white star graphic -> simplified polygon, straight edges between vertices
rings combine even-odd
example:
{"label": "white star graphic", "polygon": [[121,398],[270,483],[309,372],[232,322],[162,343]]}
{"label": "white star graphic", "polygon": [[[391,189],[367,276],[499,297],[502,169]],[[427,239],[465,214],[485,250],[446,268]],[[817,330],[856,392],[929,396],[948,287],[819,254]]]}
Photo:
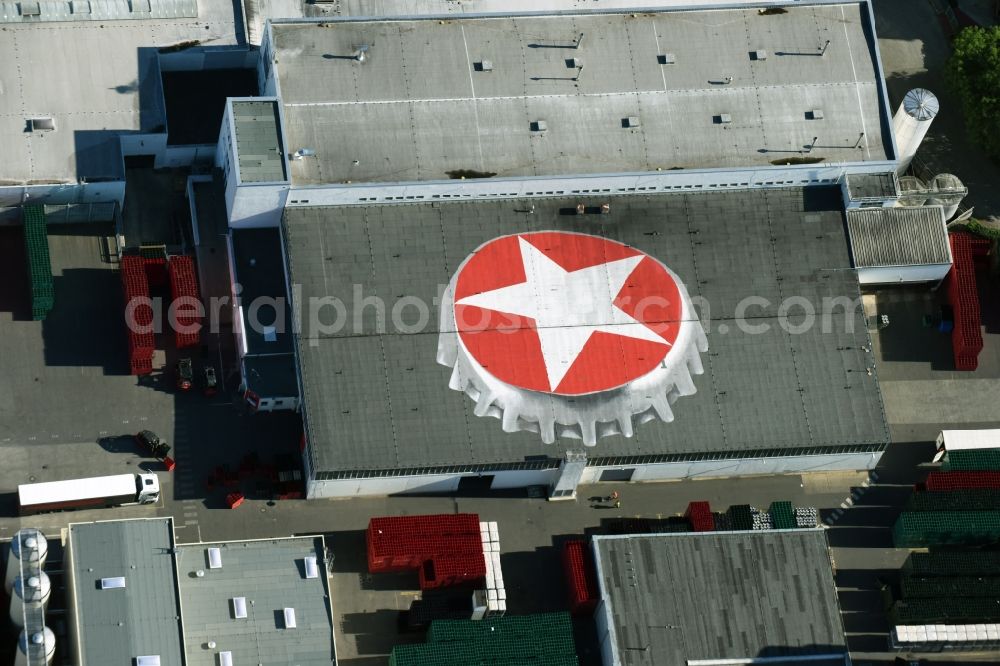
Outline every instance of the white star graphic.
{"label": "white star graphic", "polygon": [[526,278],[525,282],[462,298],[455,305],[466,305],[534,319],[551,390],[556,389],[594,332],[599,332],[639,339],[670,346],[668,342],[643,323],[619,309],[614,302],[629,277],[645,256],[641,255],[612,261],[574,271],[567,271],[527,241],[519,237],[521,256]]}

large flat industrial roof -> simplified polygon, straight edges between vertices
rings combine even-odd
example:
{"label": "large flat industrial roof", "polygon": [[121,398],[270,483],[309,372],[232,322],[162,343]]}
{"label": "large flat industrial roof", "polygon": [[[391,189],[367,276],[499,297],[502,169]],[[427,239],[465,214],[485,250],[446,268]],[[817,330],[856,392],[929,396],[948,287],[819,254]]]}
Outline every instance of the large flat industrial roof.
{"label": "large flat industrial roof", "polygon": [[825,533],[821,530],[778,530],[747,532],[650,535],[594,538],[600,590],[610,622],[618,665],[671,666],[705,660],[749,659],[805,655],[831,655],[830,661],[808,661],[825,666],[846,664],[846,641]]}
{"label": "large flat industrial roof", "polygon": [[[21,22],[4,24],[4,38],[0,40],[0,76],[5,94],[0,95],[0,143],[3,147],[3,159],[0,163],[0,185],[40,184],[123,178],[119,134],[162,131],[166,120],[155,62],[157,49],[195,40],[218,47],[237,43],[232,2],[217,0],[200,0],[197,4],[197,17],[160,18],[153,13],[129,20],[109,20],[93,2],[90,17],[68,22]],[[26,132],[28,118],[53,118],[55,130]]]}
{"label": "large flat industrial roof", "polygon": [[[181,626],[173,557],[174,538],[171,518],[158,518],[70,524],[69,531],[71,565],[71,598],[75,600],[75,608],[80,666],[106,666],[112,664],[133,664],[138,656],[159,656],[161,666],[183,666]],[[102,579],[124,578],[119,586],[103,586]]]}
{"label": "large flat industrial roof", "polygon": [[[230,652],[233,664],[294,664],[300,666],[332,666],[334,662],[333,631],[323,542],[321,536],[282,539],[182,545],[177,548],[178,577],[183,605],[187,666],[218,666],[220,652]],[[212,568],[208,548],[219,548],[221,566]],[[294,608],[295,628],[286,628],[284,613],[285,608]],[[306,558],[316,558],[315,577],[307,577]],[[237,617],[234,598],[241,598],[246,617]],[[203,646],[213,640],[217,646],[209,651]]]}
{"label": "large flat industrial roof", "polygon": [[475,175],[534,176],[698,168],[766,166],[789,157],[829,162],[884,160],[891,154],[891,140],[882,132],[887,118],[867,4],[863,3],[789,5],[785,13],[763,14],[755,8],[644,11],[640,13],[571,13],[499,17],[272,22],[275,61],[289,150],[312,148],[316,155],[291,164],[294,184],[443,180]]}
{"label": "large flat industrial roof", "polygon": [[[343,306],[343,326],[335,331],[305,325],[298,340],[305,418],[314,469],[322,473],[520,462],[539,455],[560,456],[566,446],[583,446],[565,438],[548,447],[535,432],[505,432],[498,420],[475,415],[475,401],[448,386],[451,369],[438,363],[438,296],[461,263],[481,244],[500,236],[543,230],[573,231],[615,239],[655,257],[678,275],[691,295],[710,304],[709,351],[701,356],[706,374],[693,377],[697,392],[675,402],[673,423],[655,420],[636,426],[633,438],[614,435],[599,439],[589,455],[610,457],[679,455],[688,460],[710,453],[732,458],[834,452],[837,447],[886,444],[889,438],[862,309],[833,308],[825,327],[818,324],[799,334],[787,333],[777,309],[784,299],[802,296],[820,310],[824,297],[860,298],[857,277],[851,266],[838,188],[812,187],[662,195],[584,195],[546,199],[382,205],[330,208],[293,206],[284,210],[284,236],[292,284],[301,286],[301,300],[336,297]],[[429,304],[428,323],[417,332],[404,332],[390,321],[393,306],[415,299]],[[752,296],[767,300],[747,310],[748,322],[768,324],[767,333],[748,333],[734,321],[740,302]],[[610,203],[609,215],[575,215],[579,202],[591,207]],[[318,318],[327,325],[336,319],[336,309],[326,308]],[[417,311],[407,306],[405,325],[417,323]],[[387,317],[376,316],[381,298]]]}

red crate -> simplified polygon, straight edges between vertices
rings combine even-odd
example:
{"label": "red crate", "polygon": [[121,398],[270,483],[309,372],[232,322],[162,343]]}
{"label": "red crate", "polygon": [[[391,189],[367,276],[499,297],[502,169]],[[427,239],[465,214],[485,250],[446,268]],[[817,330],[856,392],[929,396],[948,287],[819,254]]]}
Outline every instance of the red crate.
{"label": "red crate", "polygon": [[176,467],[176,463],[171,457],[167,456],[163,460],[164,467],[167,472],[172,472]]}
{"label": "red crate", "polygon": [[978,250],[978,245],[973,237],[966,233],[951,233],[949,237],[953,258],[953,265],[945,281],[945,293],[954,313],[954,325],[952,333],[953,352],[956,369],[963,370],[975,370],[978,365],[978,355],[984,346],[981,331],[981,316],[976,279],[973,252]]}
{"label": "red crate", "polygon": [[714,531],[715,527],[714,516],[711,511],[710,503],[706,501],[694,501],[689,503],[685,516],[689,521],[694,532],[703,532]]}
{"label": "red crate", "polygon": [[562,561],[568,589],[570,610],[575,615],[587,615],[592,614],[598,600],[598,589],[592,555],[584,541],[580,540],[574,540],[564,543],[562,551]]}
{"label": "red crate", "polygon": [[924,488],[928,491],[946,491],[967,489],[1000,488],[1000,472],[992,471],[957,471],[953,472],[930,472],[924,484]]}
{"label": "red crate", "polygon": [[244,495],[240,493],[229,493],[226,497],[226,501],[229,508],[234,509],[240,506],[245,500]]}
{"label": "red crate", "polygon": [[469,583],[478,583],[484,579],[486,574],[486,568],[483,552],[475,554],[439,555],[424,561],[419,569],[419,583],[422,590],[453,586]]}
{"label": "red crate", "polygon": [[130,359],[130,374],[138,376],[151,374],[153,370],[152,360],[148,358],[141,359]]}

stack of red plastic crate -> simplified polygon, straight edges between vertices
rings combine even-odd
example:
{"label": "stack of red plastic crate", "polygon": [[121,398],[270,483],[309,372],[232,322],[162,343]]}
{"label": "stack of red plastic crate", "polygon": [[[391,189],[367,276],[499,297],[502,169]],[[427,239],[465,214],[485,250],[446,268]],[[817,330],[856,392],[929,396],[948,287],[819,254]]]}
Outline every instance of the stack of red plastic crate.
{"label": "stack of red plastic crate", "polygon": [[487,576],[480,531],[479,517],[475,514],[443,514],[420,516],[384,517],[371,519],[366,536],[369,572],[373,573],[418,570],[421,590],[482,581]]}
{"label": "stack of red plastic crate", "polygon": [[[180,349],[198,346],[200,342],[200,333],[187,330],[192,327],[200,324],[201,317],[189,315],[198,300],[200,294],[193,261],[191,256],[171,256],[169,261],[168,268],[172,302],[178,304],[174,306],[177,313],[176,347]],[[177,301],[182,298],[186,299],[183,304]]]}
{"label": "stack of red plastic crate", "polygon": [[570,611],[575,615],[588,615],[593,613],[599,597],[595,570],[592,555],[585,541],[579,540],[572,540],[564,543],[562,551],[563,566],[569,592]]}
{"label": "stack of red plastic crate", "polygon": [[707,532],[715,530],[715,521],[708,501],[693,501],[689,503],[685,516],[690,523],[694,532]]}
{"label": "stack of red plastic crate", "polygon": [[949,472],[930,472],[924,484],[924,488],[928,491],[949,491],[967,489],[995,489],[1000,488],[1000,472],[994,471],[951,471]]}
{"label": "stack of red plastic crate", "polygon": [[122,257],[120,265],[126,311],[131,313],[126,322],[128,330],[130,363],[131,374],[136,375],[148,374],[152,372],[152,357],[155,346],[155,340],[152,332],[139,332],[135,329],[145,330],[152,326],[153,312],[149,304],[138,304],[135,299],[149,299],[149,288],[143,261],[140,256],[127,255]]}
{"label": "stack of red plastic crate", "polygon": [[978,355],[984,345],[980,329],[981,319],[973,258],[974,239],[967,233],[951,233],[949,237],[953,258],[953,266],[946,279],[947,296],[954,313],[954,327],[952,332],[953,352],[956,370],[975,370],[978,365]]}
{"label": "stack of red plastic crate", "polygon": [[164,287],[167,283],[167,260],[165,255],[161,256],[143,256],[144,268],[146,273],[148,284],[152,287]]}

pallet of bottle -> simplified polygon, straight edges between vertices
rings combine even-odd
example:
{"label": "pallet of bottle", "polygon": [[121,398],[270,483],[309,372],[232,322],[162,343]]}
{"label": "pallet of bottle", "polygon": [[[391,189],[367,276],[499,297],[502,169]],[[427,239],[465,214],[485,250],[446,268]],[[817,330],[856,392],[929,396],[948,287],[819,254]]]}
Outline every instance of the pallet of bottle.
{"label": "pallet of bottle", "polygon": [[896,649],[907,650],[916,652],[971,651],[995,651],[1000,649],[1000,624],[992,623],[981,623],[977,624],[939,624],[897,625],[892,628],[890,635],[891,646]]}

